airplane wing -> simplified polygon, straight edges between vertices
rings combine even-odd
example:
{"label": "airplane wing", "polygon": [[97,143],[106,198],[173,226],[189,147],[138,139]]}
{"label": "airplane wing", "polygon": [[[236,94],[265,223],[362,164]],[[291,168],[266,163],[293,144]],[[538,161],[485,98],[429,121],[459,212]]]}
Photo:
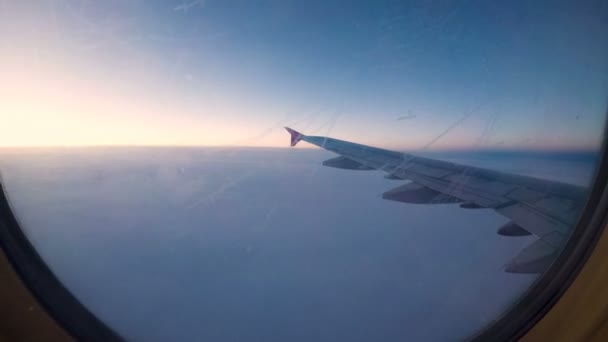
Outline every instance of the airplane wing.
{"label": "airplane wing", "polygon": [[388,191],[381,196],[385,199],[408,203],[423,204],[459,203],[461,208],[470,209],[489,208],[511,220],[498,229],[497,233],[506,236],[520,236],[533,234],[539,238],[524,249],[505,266],[505,271],[512,273],[541,273],[549,266],[565,243],[576,221],[585,201],[587,189],[574,185],[442,161],[321,136],[308,136],[286,127],[291,136],[291,147],[302,140],[340,155],[322,163],[326,166],[352,170],[381,170],[387,172],[386,178],[412,181]]}

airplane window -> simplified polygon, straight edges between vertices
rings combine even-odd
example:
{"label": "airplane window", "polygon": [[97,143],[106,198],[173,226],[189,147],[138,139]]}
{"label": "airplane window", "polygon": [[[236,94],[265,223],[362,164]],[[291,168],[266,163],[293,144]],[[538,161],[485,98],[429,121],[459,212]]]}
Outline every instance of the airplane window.
{"label": "airplane window", "polygon": [[23,232],[51,271],[81,304],[117,334],[130,341],[437,341],[470,339],[505,316],[541,280],[566,245],[584,210],[601,158],[608,90],[608,5],[601,1],[560,2],[414,1],[89,1],[50,0],[0,3],[0,168],[3,190]]}

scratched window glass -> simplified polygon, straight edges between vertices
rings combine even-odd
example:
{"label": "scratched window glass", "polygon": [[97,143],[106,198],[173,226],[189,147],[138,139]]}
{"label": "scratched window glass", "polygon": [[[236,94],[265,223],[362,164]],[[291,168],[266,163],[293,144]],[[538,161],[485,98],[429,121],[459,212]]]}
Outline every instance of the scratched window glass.
{"label": "scratched window glass", "polygon": [[48,1],[0,2],[0,169],[3,187],[24,232],[61,282],[93,313],[128,341],[444,341],[470,338],[505,314],[554,261],[575,227],[592,183],[603,139],[608,83],[608,9],[606,2],[380,1]]}

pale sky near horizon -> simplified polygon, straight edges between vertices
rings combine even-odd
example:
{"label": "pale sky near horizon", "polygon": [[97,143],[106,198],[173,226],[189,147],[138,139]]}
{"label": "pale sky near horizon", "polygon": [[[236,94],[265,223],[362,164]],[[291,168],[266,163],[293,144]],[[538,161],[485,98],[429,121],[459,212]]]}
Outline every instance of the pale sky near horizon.
{"label": "pale sky near horizon", "polygon": [[409,149],[429,148],[446,149],[496,149],[573,150],[597,148],[602,137],[608,95],[608,6],[605,1],[553,2],[423,1],[155,1],[77,1],[49,0],[21,2],[0,0],[0,147],[18,146],[143,145],[202,145],[287,146],[289,139],[282,127],[288,125],[307,134],[324,135],[380,146]]}

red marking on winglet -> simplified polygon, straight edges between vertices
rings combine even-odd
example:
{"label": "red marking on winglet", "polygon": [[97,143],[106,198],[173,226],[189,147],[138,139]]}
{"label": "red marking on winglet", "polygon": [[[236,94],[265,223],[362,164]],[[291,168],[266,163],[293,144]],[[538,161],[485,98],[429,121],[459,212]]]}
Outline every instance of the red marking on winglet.
{"label": "red marking on winglet", "polygon": [[291,146],[295,146],[302,138],[304,135],[288,127],[285,127],[286,130],[290,133],[291,137]]}

